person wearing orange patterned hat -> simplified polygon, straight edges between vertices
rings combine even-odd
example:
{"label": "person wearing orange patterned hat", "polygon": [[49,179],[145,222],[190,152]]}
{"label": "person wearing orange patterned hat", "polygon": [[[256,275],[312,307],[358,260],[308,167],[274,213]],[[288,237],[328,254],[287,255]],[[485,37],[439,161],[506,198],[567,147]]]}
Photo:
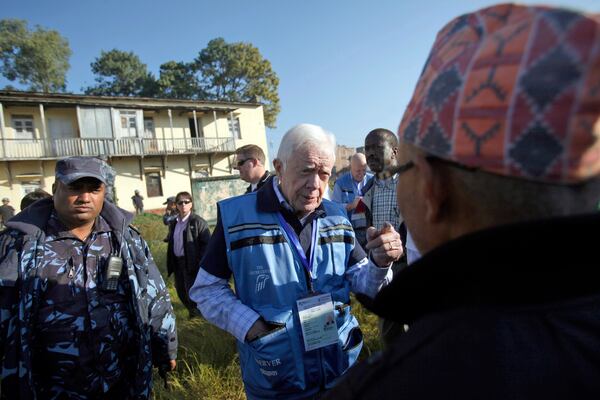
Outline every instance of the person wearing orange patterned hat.
{"label": "person wearing orange patterned hat", "polygon": [[600,214],[595,208],[600,195],[600,18],[561,8],[502,4],[464,15],[450,22],[438,35],[399,128],[398,166],[391,173],[398,173],[397,203],[423,257],[403,270],[378,295],[373,308],[380,315],[410,328],[384,353],[355,368],[325,397],[332,399],[372,399],[455,398],[478,399],[599,399],[600,395],[600,265],[597,249],[600,229]]}

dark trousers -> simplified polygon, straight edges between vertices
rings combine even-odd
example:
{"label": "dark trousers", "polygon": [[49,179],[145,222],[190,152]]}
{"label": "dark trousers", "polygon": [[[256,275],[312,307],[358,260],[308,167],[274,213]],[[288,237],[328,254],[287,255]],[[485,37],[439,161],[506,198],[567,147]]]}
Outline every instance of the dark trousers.
{"label": "dark trousers", "polygon": [[175,278],[175,286],[177,294],[181,301],[188,310],[195,312],[196,310],[196,305],[189,297],[189,291],[193,284],[197,275],[197,271],[189,271],[187,267],[185,257],[175,257],[176,267],[174,272]]}

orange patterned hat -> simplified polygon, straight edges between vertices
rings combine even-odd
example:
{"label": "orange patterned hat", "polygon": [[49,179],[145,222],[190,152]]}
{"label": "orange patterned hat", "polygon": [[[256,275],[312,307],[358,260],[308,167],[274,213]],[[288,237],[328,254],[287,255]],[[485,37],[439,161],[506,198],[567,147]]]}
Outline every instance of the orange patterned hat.
{"label": "orange patterned hat", "polygon": [[456,18],[439,32],[399,128],[399,139],[413,144],[430,154],[468,166],[503,175],[546,182],[566,184],[580,182],[600,174],[600,18],[565,9],[540,6],[501,4]]}

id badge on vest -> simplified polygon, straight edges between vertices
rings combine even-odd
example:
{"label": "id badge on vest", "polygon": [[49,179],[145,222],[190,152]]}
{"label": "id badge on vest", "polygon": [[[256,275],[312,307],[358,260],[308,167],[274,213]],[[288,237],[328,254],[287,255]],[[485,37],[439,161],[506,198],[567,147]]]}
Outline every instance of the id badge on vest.
{"label": "id badge on vest", "polygon": [[298,311],[304,343],[305,351],[310,351],[334,344],[338,342],[338,333],[336,323],[332,298],[329,292],[324,294],[318,294],[297,300]]}

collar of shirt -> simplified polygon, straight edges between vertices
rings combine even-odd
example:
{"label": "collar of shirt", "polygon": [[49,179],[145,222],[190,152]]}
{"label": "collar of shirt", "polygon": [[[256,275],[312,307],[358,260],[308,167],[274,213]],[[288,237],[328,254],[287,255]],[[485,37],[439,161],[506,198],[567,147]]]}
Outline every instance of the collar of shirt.
{"label": "collar of shirt", "polygon": [[366,174],[361,181],[355,181],[353,177],[352,180],[354,186],[357,193],[360,194],[363,188],[367,183],[370,177],[370,175]]}
{"label": "collar of shirt", "polygon": [[375,178],[374,183],[379,187],[383,187],[387,188],[391,186],[395,186],[397,182],[398,175],[397,173],[392,176],[392,177],[382,180]]}
{"label": "collar of shirt", "polygon": [[177,216],[177,222],[178,224],[183,223],[181,224],[186,224],[190,217],[192,213],[190,211],[185,217],[181,218],[181,216]]}
{"label": "collar of shirt", "polygon": [[[57,214],[55,210],[53,210],[49,219],[46,231],[46,236],[53,238],[53,240],[68,238],[79,240],[78,238],[69,231],[59,219]],[[91,232],[100,233],[109,232],[112,230],[104,218],[100,216],[98,216],[95,221]]]}
{"label": "collar of shirt", "polygon": [[280,206],[284,209],[288,211],[293,213],[294,211],[293,207],[290,205],[281,192],[280,187],[279,181],[274,179],[273,182],[273,188]]}
{"label": "collar of shirt", "polygon": [[268,171],[265,171],[265,172],[261,178],[259,182],[259,183],[263,184],[264,183],[268,180],[271,175],[272,174]]}

